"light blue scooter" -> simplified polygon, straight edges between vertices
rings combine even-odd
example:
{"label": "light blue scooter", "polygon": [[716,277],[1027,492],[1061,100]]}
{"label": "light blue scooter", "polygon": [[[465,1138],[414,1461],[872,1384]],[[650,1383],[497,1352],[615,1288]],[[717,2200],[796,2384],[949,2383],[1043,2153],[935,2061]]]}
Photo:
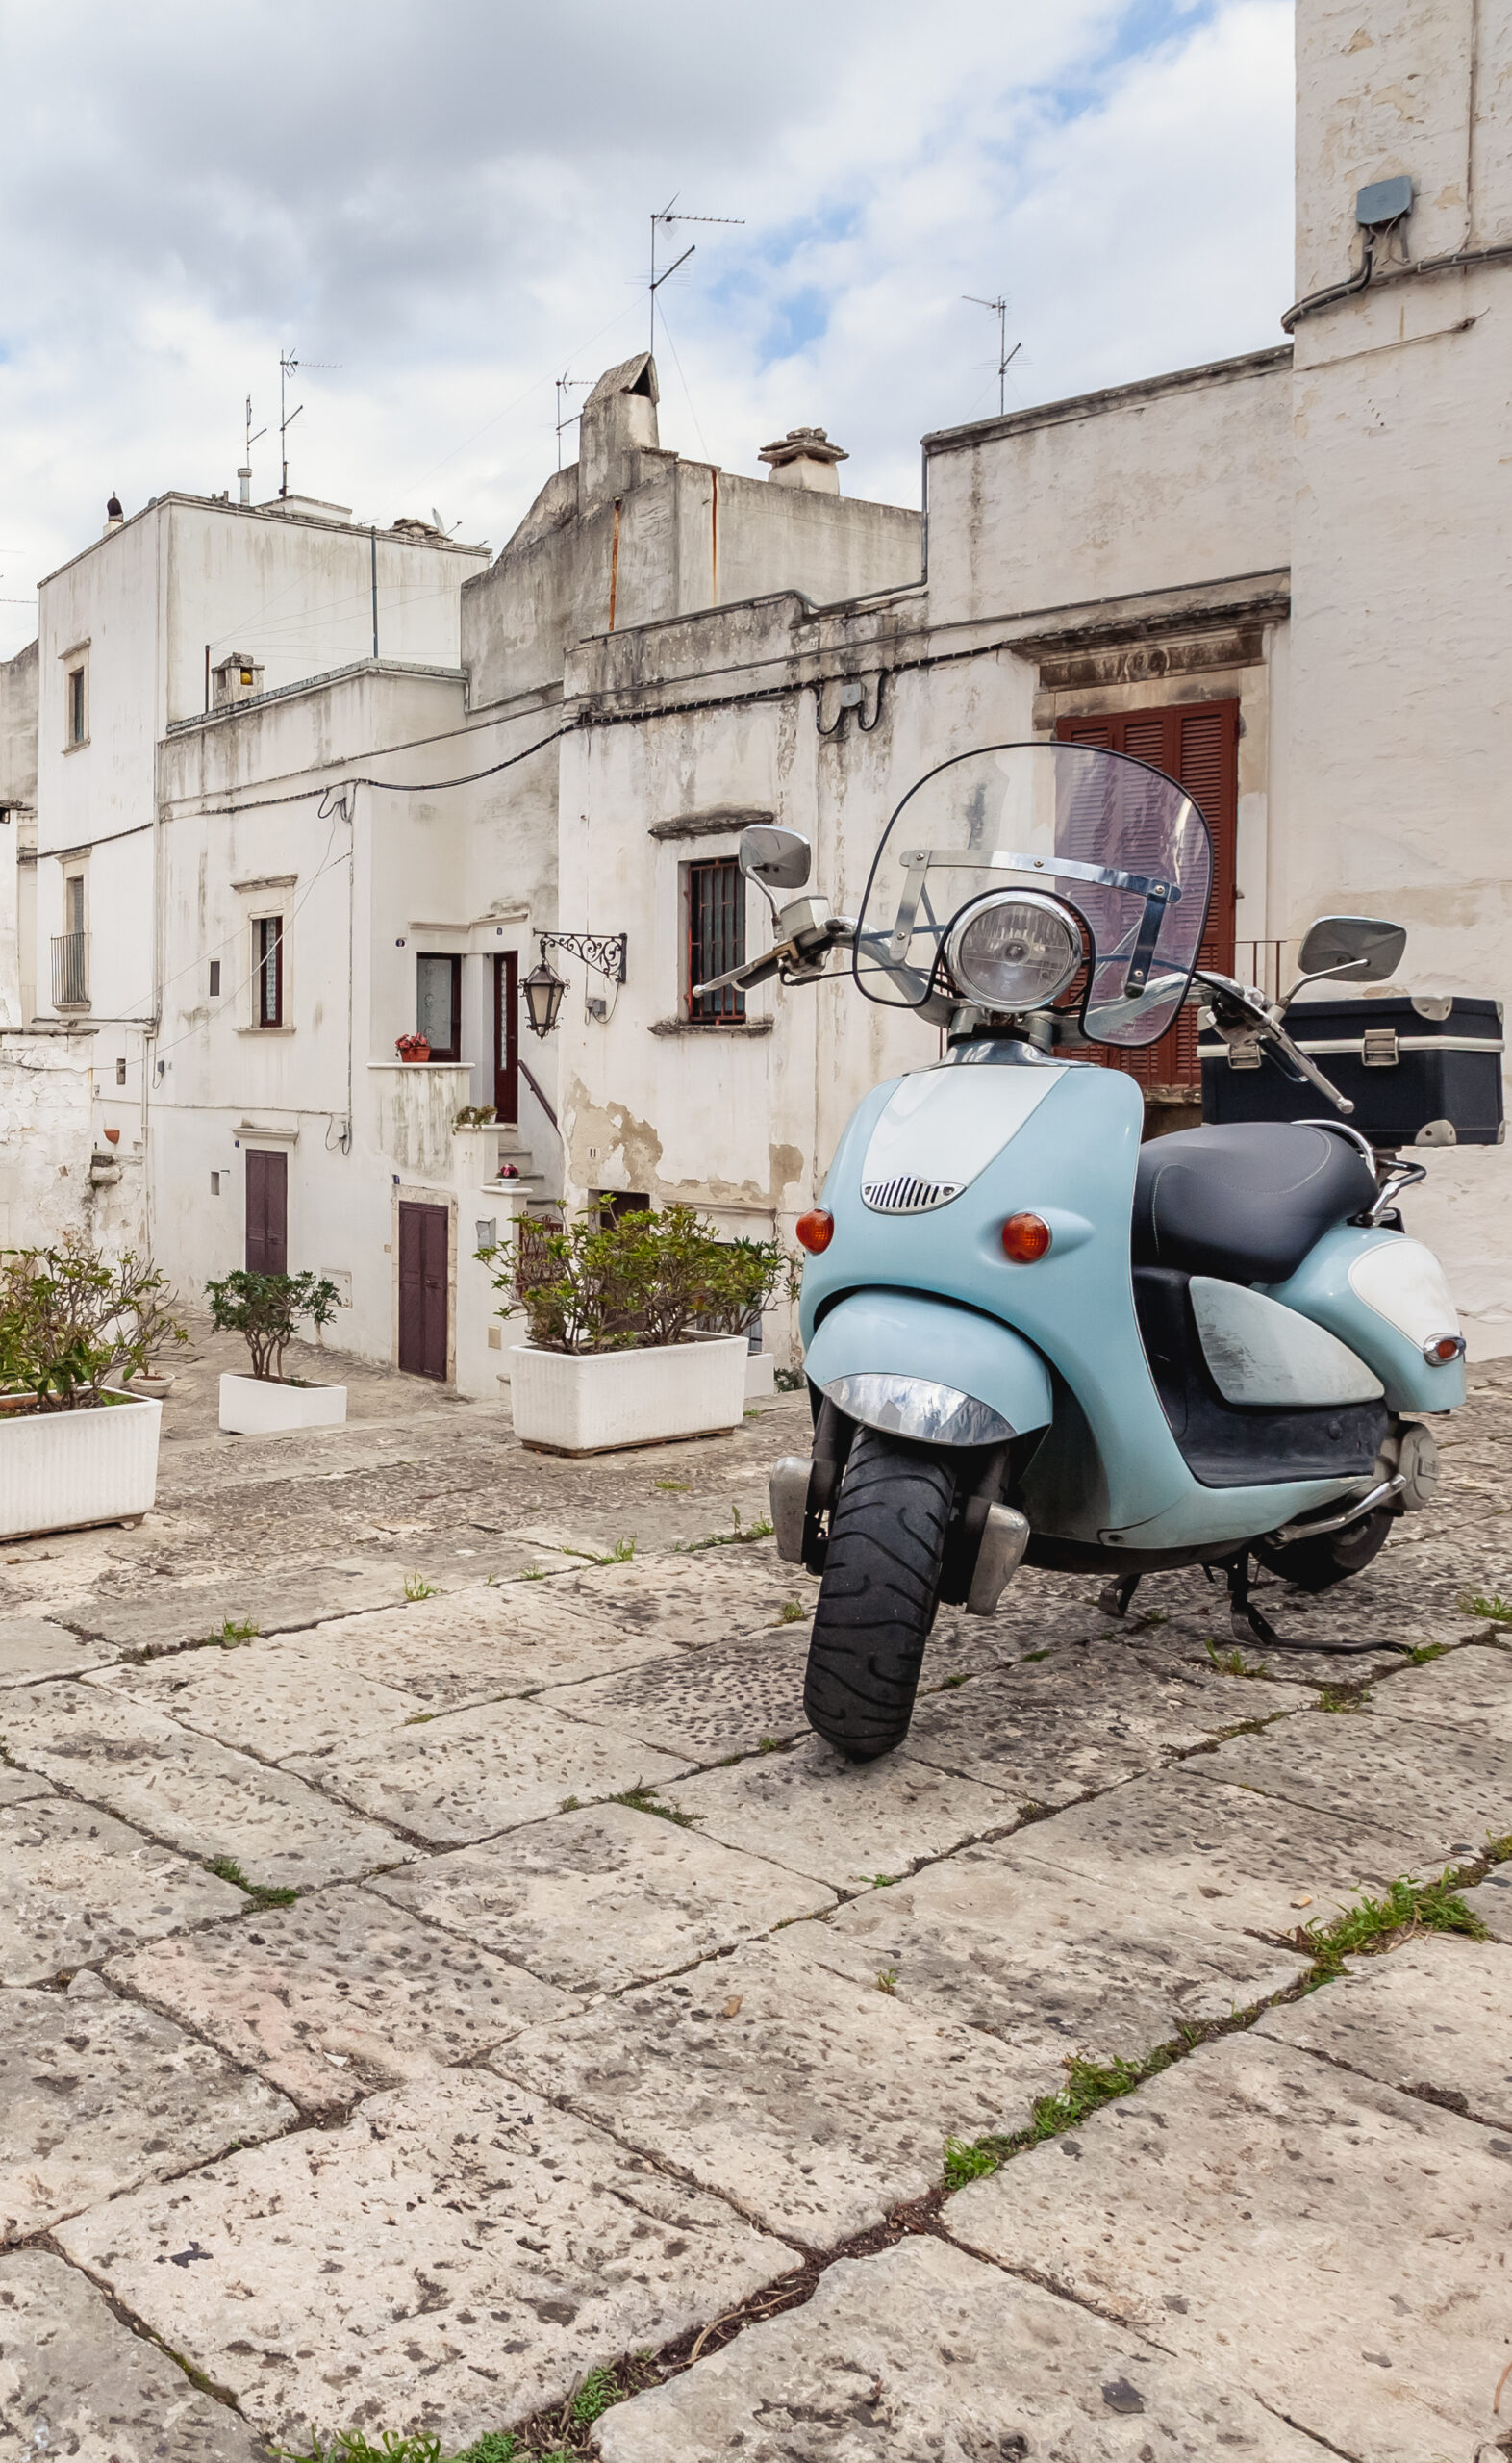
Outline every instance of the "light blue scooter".
{"label": "light blue scooter", "polygon": [[[851,1759],[873,1759],[907,1735],[926,1638],[942,1600],[989,1615],[1020,1562],[1106,1578],[1103,1606],[1121,1615],[1143,1572],[1199,1562],[1225,1571],[1236,1632],[1285,1648],[1249,1598],[1250,1557],[1317,1590],[1366,1565],[1399,1513],[1431,1502],[1438,1460],[1430,1433],[1403,1413],[1447,1411],[1464,1400],[1463,1339],[1438,1260],[1403,1234],[1394,1199],[1422,1167],[1376,1160],[1368,1142],[1338,1116],[1350,1108],[1283,1031],[1280,1008],[1229,978],[1199,975],[1215,1028],[1233,1043],[1266,1039],[1335,1109],[1324,1119],[1197,1129],[1142,1145],[1143,1099],[1134,1079],[1085,1055],[1155,1043],[1188,1001],[1206,919],[1212,858],[1203,816],[1176,784],[1139,762],[1083,746],[994,747],[941,765],[909,792],[883,832],[858,920],[836,916],[814,895],[779,901],[808,879],[808,842],[765,825],[745,831],[742,868],[771,899],[778,945],[719,981],[815,981],[844,945],[861,993],[947,1030],[945,1057],[871,1090],[849,1120],[817,1208],[796,1227],[807,1252],[800,1316],[815,1419],[813,1457],[780,1460],[770,1482],[778,1551],[821,1576],[805,1694],[811,1725]],[[1303,944],[1303,972],[1377,981],[1394,973],[1406,935],[1369,919],[1327,918]]]}

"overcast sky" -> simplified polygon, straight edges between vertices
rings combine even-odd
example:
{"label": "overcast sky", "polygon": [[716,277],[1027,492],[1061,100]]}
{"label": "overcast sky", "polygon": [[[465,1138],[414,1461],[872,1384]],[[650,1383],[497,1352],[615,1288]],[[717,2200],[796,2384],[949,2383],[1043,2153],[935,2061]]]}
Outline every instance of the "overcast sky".
{"label": "overcast sky", "polygon": [[[663,444],[759,476],[758,447],[794,424],[819,423],[847,449],[845,493],[917,504],[920,435],[996,409],[995,319],[961,294],[1009,297],[1010,408],[1272,343],[1291,290],[1292,7],[1287,0],[771,0],[761,6],[496,0],[244,0],[221,10],[184,0],[0,0],[4,275],[0,285],[0,656],[35,632],[35,581],[96,535],[113,487],[130,511],[164,491],[236,492],[244,399],[276,430],[280,350],[297,352],[290,485],[380,521],[416,512],[499,547],[557,460],[555,377],[588,378],[645,344],[648,215],[666,203],[739,224],[676,224],[659,236],[660,262],[697,247],[658,296]],[[276,436],[253,446],[256,497],[277,491]]]}

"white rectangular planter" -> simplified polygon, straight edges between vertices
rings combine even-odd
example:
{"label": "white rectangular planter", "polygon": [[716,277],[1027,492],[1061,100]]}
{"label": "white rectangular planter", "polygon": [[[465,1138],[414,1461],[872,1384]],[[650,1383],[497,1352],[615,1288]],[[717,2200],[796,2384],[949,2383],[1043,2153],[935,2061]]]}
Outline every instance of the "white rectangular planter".
{"label": "white rectangular planter", "polygon": [[154,1506],[162,1403],[143,1399],[65,1412],[29,1413],[0,1419],[0,1536],[10,1537],[139,1518]]}
{"label": "white rectangular planter", "polygon": [[515,1432],[528,1447],[580,1456],[732,1430],[741,1424],[744,1408],[746,1345],[743,1335],[676,1345],[574,1356],[517,1345],[509,1352]]}
{"label": "white rectangular planter", "polygon": [[346,1389],[344,1385],[294,1384],[225,1372],[219,1380],[219,1427],[223,1433],[268,1434],[344,1424],[346,1417]]}
{"label": "white rectangular planter", "polygon": [[744,1371],[745,1402],[749,1405],[775,1397],[775,1363],[772,1354],[764,1353],[747,1353]]}

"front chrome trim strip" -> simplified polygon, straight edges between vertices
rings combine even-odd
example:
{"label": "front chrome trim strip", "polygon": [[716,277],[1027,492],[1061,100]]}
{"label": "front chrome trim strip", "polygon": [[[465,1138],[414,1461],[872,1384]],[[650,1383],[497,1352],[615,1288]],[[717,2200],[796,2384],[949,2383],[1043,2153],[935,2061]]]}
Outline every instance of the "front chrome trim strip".
{"label": "front chrome trim strip", "polygon": [[990,1406],[955,1388],[932,1382],[885,1372],[865,1372],[838,1376],[821,1388],[842,1413],[864,1426],[918,1442],[963,1448],[1001,1443],[1017,1434],[1010,1422]]}

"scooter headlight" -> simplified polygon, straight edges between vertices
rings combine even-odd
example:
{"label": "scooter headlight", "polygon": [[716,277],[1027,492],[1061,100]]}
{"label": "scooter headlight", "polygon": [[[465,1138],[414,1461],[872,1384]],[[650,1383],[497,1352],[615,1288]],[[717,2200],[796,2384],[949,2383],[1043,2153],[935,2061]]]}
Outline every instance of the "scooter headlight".
{"label": "scooter headlight", "polygon": [[1017,1011],[1046,1005],[1071,981],[1082,960],[1082,939],[1072,917],[1054,900],[1031,891],[994,894],[976,902],[951,927],[945,945],[946,965],[965,995],[996,1011]]}

